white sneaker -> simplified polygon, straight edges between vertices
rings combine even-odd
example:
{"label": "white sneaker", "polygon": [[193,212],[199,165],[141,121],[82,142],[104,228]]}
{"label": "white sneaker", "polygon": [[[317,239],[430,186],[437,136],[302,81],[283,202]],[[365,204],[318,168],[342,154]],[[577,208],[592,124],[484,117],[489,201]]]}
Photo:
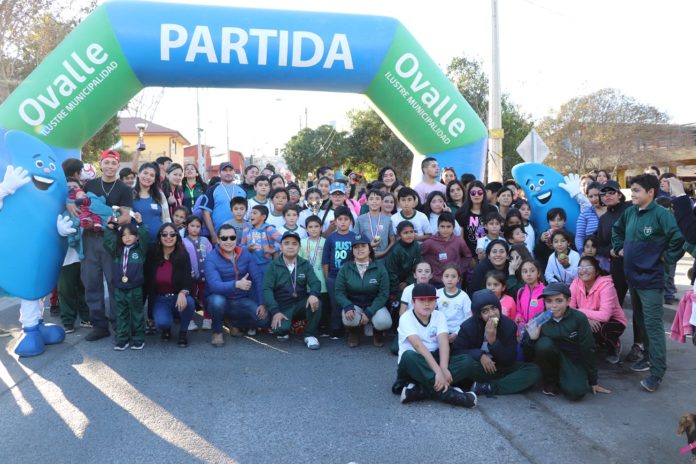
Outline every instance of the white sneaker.
{"label": "white sneaker", "polygon": [[364,335],[368,337],[372,337],[374,333],[373,326],[371,323],[367,323],[364,328]]}
{"label": "white sneaker", "polygon": [[202,330],[211,330],[212,328],[212,319],[203,319],[202,326]]}
{"label": "white sneaker", "polygon": [[257,332],[257,330],[255,329],[248,329],[247,334],[248,336],[252,337],[256,336]]}
{"label": "white sneaker", "polygon": [[309,336],[304,338],[304,342],[309,350],[316,350],[320,348],[320,344],[317,338],[313,336]]}
{"label": "white sneaker", "polygon": [[284,341],[282,342],[289,341],[289,334],[285,334],[287,335],[280,335],[276,336],[276,339],[279,341]]}
{"label": "white sneaker", "polygon": [[194,320],[191,320],[188,326],[188,331],[193,331],[198,330],[199,327],[198,326],[195,322]]}

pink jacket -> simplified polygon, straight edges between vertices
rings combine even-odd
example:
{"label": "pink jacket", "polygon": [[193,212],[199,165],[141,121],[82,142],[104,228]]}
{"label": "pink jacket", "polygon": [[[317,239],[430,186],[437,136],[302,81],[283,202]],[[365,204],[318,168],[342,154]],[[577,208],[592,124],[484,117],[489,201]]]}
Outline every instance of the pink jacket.
{"label": "pink jacket", "polygon": [[570,285],[571,295],[570,302],[570,306],[579,310],[585,314],[589,319],[601,322],[606,322],[612,320],[626,326],[627,324],[623,309],[619,302],[615,287],[611,276],[601,276],[596,279],[594,284],[588,293],[585,288],[584,282],[579,278],[575,278]]}
{"label": "pink jacket", "polygon": [[518,290],[516,301],[517,309],[515,322],[519,325],[524,323],[525,324],[537,315],[544,311],[544,300],[540,296],[545,287],[543,283],[540,283],[532,289],[526,284]]}
{"label": "pink jacket", "polygon": [[684,344],[686,340],[685,335],[693,335],[693,327],[690,322],[692,314],[693,304],[696,300],[696,294],[691,291],[687,291],[685,295],[680,302],[672,324],[670,337],[674,340]]}

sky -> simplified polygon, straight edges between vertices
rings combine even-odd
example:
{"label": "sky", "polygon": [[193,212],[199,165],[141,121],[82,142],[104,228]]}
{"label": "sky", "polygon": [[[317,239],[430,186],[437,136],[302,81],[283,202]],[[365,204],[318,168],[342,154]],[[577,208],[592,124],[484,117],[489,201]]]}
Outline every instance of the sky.
{"label": "sky", "polygon": [[[690,54],[696,31],[692,23],[696,13],[696,2],[673,0],[652,1],[636,0],[499,0],[500,60],[501,87],[522,110],[536,120],[542,119],[570,99],[608,87],[617,88],[625,94],[668,113],[675,123],[696,123],[696,101],[693,88],[696,65]],[[214,152],[224,152],[229,135],[229,147],[247,156],[267,154],[284,145],[306,122],[310,128],[334,122],[339,129],[349,129],[345,115],[350,109],[368,109],[367,100],[361,95],[319,92],[233,89],[199,89],[202,143],[215,146]],[[209,0],[204,3],[246,7],[352,13],[391,16],[399,19],[443,70],[454,57],[464,55],[482,60],[486,70],[490,73],[491,51],[491,0],[428,1],[356,0],[292,0],[249,0],[223,1]],[[154,122],[180,131],[192,144],[196,144],[196,89],[167,88],[154,114],[148,114]],[[147,95],[160,93],[154,89],[146,89]]]}

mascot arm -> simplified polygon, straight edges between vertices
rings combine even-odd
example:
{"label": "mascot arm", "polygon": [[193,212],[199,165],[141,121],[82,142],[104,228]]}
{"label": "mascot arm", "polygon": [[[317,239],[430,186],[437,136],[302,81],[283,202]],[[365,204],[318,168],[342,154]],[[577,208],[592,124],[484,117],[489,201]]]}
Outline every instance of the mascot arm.
{"label": "mascot arm", "polygon": [[59,236],[66,237],[77,232],[73,225],[70,216],[58,215],[57,220],[57,229]]}
{"label": "mascot arm", "polygon": [[559,187],[566,191],[569,194],[571,198],[575,198],[577,196],[581,193],[581,188],[580,177],[576,174],[572,173],[564,177],[564,182],[558,183]]}
{"label": "mascot arm", "polygon": [[10,164],[6,170],[5,176],[2,182],[0,182],[0,210],[3,206],[3,201],[7,196],[12,195],[21,187],[31,181],[28,171],[21,167],[14,167]]}

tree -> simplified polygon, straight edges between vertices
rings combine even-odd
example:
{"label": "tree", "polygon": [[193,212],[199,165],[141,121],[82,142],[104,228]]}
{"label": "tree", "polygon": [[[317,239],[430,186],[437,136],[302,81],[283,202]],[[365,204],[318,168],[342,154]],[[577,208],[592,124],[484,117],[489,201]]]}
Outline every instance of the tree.
{"label": "tree", "polygon": [[665,126],[669,119],[667,114],[650,105],[641,103],[615,89],[603,89],[591,94],[574,98],[562,105],[558,111],[542,121],[539,126],[539,131],[551,150],[548,163],[561,171],[585,172],[593,168],[602,168],[615,171],[619,165],[628,166],[637,159],[655,159],[650,153],[650,148],[662,145],[661,139],[669,135],[671,126]]}
{"label": "tree", "polygon": [[348,156],[349,150],[349,145],[346,140],[347,136],[346,132],[339,132],[329,125],[322,125],[316,129],[306,128],[302,129],[288,141],[283,149],[283,153],[289,169],[299,178],[305,178],[307,173],[315,171],[319,166],[327,165],[335,169],[341,166]]}
{"label": "tree", "polygon": [[[455,84],[462,95],[482,120],[487,124],[488,116],[489,92],[489,80],[481,61],[462,56],[454,58],[447,68],[447,75]],[[503,94],[501,100],[501,106],[502,126],[504,130],[503,149],[503,178],[511,178],[511,170],[514,165],[523,162],[516,149],[534,126],[530,116],[521,112],[520,108],[511,101],[508,94]]]}
{"label": "tree", "polygon": [[348,113],[352,130],[348,138],[350,149],[349,161],[352,168],[362,172],[370,178],[375,178],[379,169],[386,165],[391,165],[396,171],[398,177],[402,179],[409,178],[413,159],[413,154],[382,120],[377,113],[372,110],[354,110]]}

